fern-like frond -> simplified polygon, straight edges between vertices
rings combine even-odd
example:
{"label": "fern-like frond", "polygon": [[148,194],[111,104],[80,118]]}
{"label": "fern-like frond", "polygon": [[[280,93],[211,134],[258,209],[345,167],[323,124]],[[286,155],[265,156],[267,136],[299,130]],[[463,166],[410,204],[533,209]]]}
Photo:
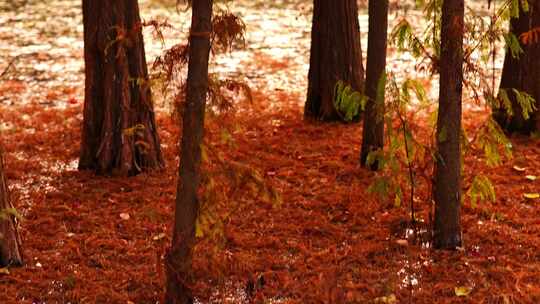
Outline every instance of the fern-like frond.
{"label": "fern-like frond", "polygon": [[365,108],[366,102],[366,98],[359,92],[355,90],[349,85],[346,84],[342,81],[338,81],[335,86],[334,91],[334,106],[338,113],[342,115],[345,121],[351,121],[355,119]]}

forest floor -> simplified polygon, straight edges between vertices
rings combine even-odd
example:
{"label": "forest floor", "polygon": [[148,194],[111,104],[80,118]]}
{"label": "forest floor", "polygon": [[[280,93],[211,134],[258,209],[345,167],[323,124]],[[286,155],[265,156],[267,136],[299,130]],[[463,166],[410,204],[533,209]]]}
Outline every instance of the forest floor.
{"label": "forest floor", "polygon": [[[255,170],[281,195],[282,204],[274,205],[252,198],[229,202],[221,211],[235,210],[223,230],[225,241],[217,245],[211,238],[202,238],[194,256],[195,290],[199,303],[404,303],[539,303],[540,295],[540,200],[525,199],[522,194],[540,192],[540,179],[528,180],[525,175],[540,176],[540,141],[524,137],[513,137],[513,158],[494,168],[485,167],[476,153],[466,154],[464,179],[467,184],[473,175],[484,174],[494,182],[497,198],[495,202],[481,202],[474,209],[467,200],[462,206],[463,249],[452,252],[433,251],[424,243],[411,241],[408,227],[409,209],[379,200],[366,191],[376,174],[358,167],[361,128],[359,124],[314,123],[303,120],[301,107],[306,86],[309,39],[309,1],[239,1],[233,8],[241,11],[248,25],[248,50],[215,57],[212,71],[244,79],[252,86],[254,100],[226,118],[234,127],[225,141],[220,120],[208,119],[206,144],[219,152],[227,162],[235,161]],[[158,100],[158,125],[167,166],[164,170],[127,178],[101,177],[77,170],[83,95],[82,25],[78,1],[0,1],[0,71],[12,64],[0,81],[0,128],[12,198],[21,216],[20,227],[25,258],[25,266],[0,270],[0,303],[159,303],[164,289],[163,255],[169,245],[177,177],[179,124],[169,113],[165,102]],[[154,1],[142,1],[141,10],[145,17],[163,14],[175,19],[170,22],[184,29],[190,18]],[[411,57],[390,52],[389,68],[403,75],[415,70]],[[471,103],[464,113],[464,124],[471,129],[479,127],[488,112]],[[432,205],[424,199],[427,187],[419,185],[416,211],[427,223]],[[147,33],[149,59],[159,54],[161,44]],[[428,90],[437,91],[436,78],[423,76]],[[363,7],[360,25],[365,33],[367,17]],[[501,58],[497,59],[499,73]]]}

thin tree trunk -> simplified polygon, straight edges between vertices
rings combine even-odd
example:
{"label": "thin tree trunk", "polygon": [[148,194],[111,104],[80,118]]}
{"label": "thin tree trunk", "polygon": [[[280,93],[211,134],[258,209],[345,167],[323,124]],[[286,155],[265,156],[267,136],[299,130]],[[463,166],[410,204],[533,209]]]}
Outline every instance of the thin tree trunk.
{"label": "thin tree trunk", "polygon": [[[362,145],[360,161],[363,167],[366,165],[366,161],[369,153],[383,148],[384,142],[384,136],[385,86],[385,77],[387,42],[388,10],[388,0],[369,0],[369,26],[368,43],[367,66],[365,93],[368,99],[364,116]],[[374,163],[369,167],[373,170],[377,170],[379,163]]]}
{"label": "thin tree trunk", "polygon": [[13,266],[18,266],[22,265],[21,240],[17,230],[14,215],[8,211],[14,209],[11,203],[4,171],[4,163],[2,150],[0,147],[0,267]]}
{"label": "thin tree trunk", "polygon": [[435,215],[434,224],[434,247],[442,249],[454,249],[462,244],[460,221],[461,183],[461,149],[460,145],[463,68],[463,41],[464,19],[464,0],[443,0],[441,38],[440,79],[439,105],[437,127],[437,158],[434,185]]}
{"label": "thin tree trunk", "polygon": [[137,0],[83,0],[84,43],[85,65],[85,100],[79,170],[94,170],[99,174],[134,175],[146,169],[163,167],[163,161],[156,126],[142,34]]}
{"label": "thin tree trunk", "polygon": [[205,104],[208,87],[208,64],[210,48],[210,33],[212,29],[211,21],[213,0],[199,0],[192,3],[192,19],[189,55],[186,103],[183,116],[182,138],[181,147],[181,157],[177,190],[175,220],[172,245],[166,257],[167,281],[165,303],[170,304],[182,304],[193,303],[192,295],[188,284],[191,277],[192,250],[195,242],[195,227],[199,209],[199,204],[197,192],[200,182],[201,148],[203,143]]}
{"label": "thin tree trunk", "polygon": [[364,78],[358,18],[358,9],[356,0],[342,0],[338,1],[314,0],[314,5],[311,40],[310,67],[308,77],[308,89],[304,112],[304,117],[325,120],[341,120],[333,104],[335,83],[340,80],[350,85],[357,91],[362,91]]}

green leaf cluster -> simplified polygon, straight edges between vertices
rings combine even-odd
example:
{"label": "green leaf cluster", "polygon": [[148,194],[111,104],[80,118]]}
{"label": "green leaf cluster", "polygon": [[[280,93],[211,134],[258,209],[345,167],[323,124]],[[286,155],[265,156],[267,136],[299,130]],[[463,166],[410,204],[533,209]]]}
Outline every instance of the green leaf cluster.
{"label": "green leaf cluster", "polygon": [[338,113],[343,117],[345,121],[352,121],[357,118],[360,114],[365,108],[366,102],[366,97],[342,81],[338,81],[335,86],[334,91],[334,106]]}
{"label": "green leaf cluster", "polygon": [[467,190],[467,195],[470,199],[471,204],[474,209],[477,205],[477,201],[490,201],[494,202],[496,199],[496,195],[494,187],[489,178],[483,175],[478,175],[473,178],[472,182],[468,191]]}
{"label": "green leaf cluster", "polygon": [[502,156],[500,151],[501,147],[507,158],[512,158],[512,145],[510,141],[506,136],[500,126],[490,117],[479,131],[475,144],[483,151],[486,164],[492,167],[500,165],[502,162]]}
{"label": "green leaf cluster", "polygon": [[384,150],[377,150],[370,153],[367,158],[367,165],[377,163],[380,172],[368,189],[369,193],[377,194],[382,200],[391,200],[397,208],[403,204],[405,190],[416,188],[418,182],[414,176],[423,175],[422,169],[431,158],[431,148],[416,139],[409,120],[410,109],[415,108],[414,114],[420,111],[429,111],[431,103],[421,82],[411,79],[406,79],[399,85],[391,74],[387,77],[388,100],[386,100],[386,112],[384,116],[385,126],[385,138],[386,144]]}
{"label": "green leaf cluster", "polygon": [[402,19],[394,28],[391,34],[391,39],[396,45],[400,51],[405,51],[407,50],[412,52],[413,56],[418,57],[424,55],[424,47],[420,40],[414,33],[414,31],[411,25],[406,19]]}
{"label": "green leaf cluster", "polygon": [[493,108],[500,109],[504,109],[508,116],[515,116],[513,99],[518,106],[521,111],[521,116],[526,120],[530,119],[530,114],[536,110],[536,102],[534,98],[529,94],[525,92],[514,89],[500,89],[499,94],[497,98],[491,101]]}
{"label": "green leaf cluster", "polygon": [[15,208],[7,208],[0,210],[0,220],[7,220],[12,217],[14,217],[18,219],[21,219],[21,216]]}

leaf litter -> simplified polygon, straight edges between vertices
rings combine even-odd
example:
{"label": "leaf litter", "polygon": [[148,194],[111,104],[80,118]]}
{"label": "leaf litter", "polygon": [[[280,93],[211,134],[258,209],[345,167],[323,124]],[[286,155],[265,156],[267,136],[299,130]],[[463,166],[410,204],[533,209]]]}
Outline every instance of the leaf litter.
{"label": "leaf litter", "polygon": [[[308,31],[297,31],[298,50],[283,46],[283,56],[267,50],[276,40],[264,41],[261,29],[278,31],[275,36],[287,41],[279,26],[263,23],[266,16],[257,14],[253,6],[262,5],[271,17],[298,16],[298,28],[309,29],[309,6],[293,1],[279,2],[277,7],[258,1],[249,1],[240,5],[255,25],[252,39],[259,51],[232,55],[231,61],[241,62],[254,89],[253,104],[233,118],[240,130],[231,134],[236,150],[223,141],[219,123],[208,121],[207,141],[224,153],[226,159],[245,163],[261,172],[265,180],[280,192],[283,202],[277,209],[253,199],[242,201],[224,229],[226,242],[218,247],[211,240],[202,239],[196,250],[194,263],[195,293],[200,303],[268,302],[273,303],[395,303],[411,301],[415,303],[454,303],[459,295],[471,302],[509,302],[534,303],[540,301],[540,264],[537,254],[540,250],[540,213],[522,197],[523,193],[537,193],[540,184],[535,178],[524,183],[520,164],[527,163],[527,174],[538,174],[533,168],[540,168],[540,153],[537,141],[520,137],[512,138],[515,159],[490,170],[477,161],[478,156],[467,154],[465,180],[480,172],[493,180],[498,201],[481,203],[476,209],[464,203],[462,219],[465,247],[457,252],[437,252],[409,242],[403,229],[409,210],[380,202],[365,192],[374,175],[358,167],[361,128],[357,125],[307,123],[302,120],[301,107],[307,69]],[[176,186],[178,127],[162,107],[158,109],[158,122],[167,168],[128,179],[98,177],[76,170],[82,113],[82,45],[72,43],[81,39],[79,8],[70,1],[56,0],[38,7],[36,1],[14,1],[21,9],[0,15],[3,26],[0,32],[2,54],[19,55],[13,51],[22,47],[17,69],[0,82],[0,114],[3,144],[6,150],[7,173],[14,202],[22,217],[20,226],[26,262],[25,267],[2,270],[0,277],[0,303],[154,303],[160,301],[164,283],[163,256],[169,243]],[[49,27],[34,11],[52,9],[72,16],[64,21],[77,27]],[[473,127],[485,113],[470,111],[464,113],[465,126]],[[217,66],[234,74],[236,63],[227,65],[222,57]],[[422,218],[429,218],[429,204],[423,203],[417,212]],[[66,51],[50,52],[62,43]],[[154,7],[147,1],[142,1],[142,9]],[[2,57],[1,68],[9,63]],[[277,14],[284,6],[289,12]],[[363,32],[367,29],[363,12]]]}

